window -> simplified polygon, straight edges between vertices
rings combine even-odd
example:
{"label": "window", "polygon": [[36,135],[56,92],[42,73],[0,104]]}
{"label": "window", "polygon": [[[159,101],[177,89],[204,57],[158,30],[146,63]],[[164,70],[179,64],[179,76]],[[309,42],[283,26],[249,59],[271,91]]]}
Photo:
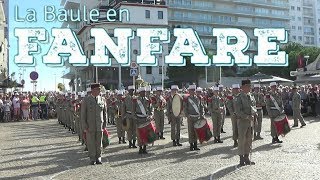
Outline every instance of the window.
{"label": "window", "polygon": [[296,40],[296,36],[292,36],[293,40]]}
{"label": "window", "polygon": [[300,7],[297,7],[297,11],[300,11]]}
{"label": "window", "polygon": [[301,30],[303,28],[300,26],[298,26],[298,30]]}
{"label": "window", "polygon": [[295,26],[292,26],[292,29],[295,29]]}
{"label": "window", "polygon": [[159,74],[162,74],[162,67],[159,67]]}
{"label": "window", "polygon": [[300,41],[302,41],[302,36],[299,36],[298,39]]}
{"label": "window", "polygon": [[293,6],[291,6],[291,10],[295,10],[295,7]]}
{"label": "window", "polygon": [[145,13],[145,17],[148,19],[150,19],[150,10],[146,10]]}
{"label": "window", "polygon": [[91,54],[90,52],[91,56],[94,55],[94,50],[91,50]]}
{"label": "window", "polygon": [[158,11],[158,19],[163,19],[163,11]]}
{"label": "window", "polygon": [[147,66],[146,69],[146,74],[152,74],[152,66]]}

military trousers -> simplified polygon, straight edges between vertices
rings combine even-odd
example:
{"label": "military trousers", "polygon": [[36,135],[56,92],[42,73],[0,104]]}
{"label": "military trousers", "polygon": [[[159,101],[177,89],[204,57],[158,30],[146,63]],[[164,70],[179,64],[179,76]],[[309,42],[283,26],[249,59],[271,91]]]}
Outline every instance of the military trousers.
{"label": "military trousers", "polygon": [[101,158],[102,138],[103,136],[102,131],[99,131],[91,132],[90,131],[86,134],[87,140],[88,153],[91,161],[95,161],[100,158]]}
{"label": "military trousers", "polygon": [[117,134],[118,138],[125,137],[125,131],[123,129],[123,124],[121,116],[119,117],[117,117],[116,120],[116,124]]}
{"label": "military trousers", "polygon": [[212,122],[213,129],[213,133],[214,137],[216,137],[220,136],[221,132],[222,124],[223,114],[219,113],[215,113],[215,112],[211,114]]}
{"label": "military trousers", "polygon": [[238,151],[239,155],[242,155],[249,154],[252,148],[252,138],[253,130],[252,123],[253,119],[237,119],[238,133]]}
{"label": "military trousers", "polygon": [[260,133],[262,128],[262,121],[263,115],[263,111],[262,109],[258,109],[257,112],[258,115],[254,122],[254,132],[256,133]]}
{"label": "military trousers", "polygon": [[277,133],[274,123],[275,118],[279,116],[280,114],[279,110],[273,109],[271,109],[270,114],[269,114],[271,122],[270,125],[271,123],[270,127],[271,125],[270,131],[271,129],[271,135],[272,137],[276,137],[278,136]]}
{"label": "military trousers", "polygon": [[237,119],[235,115],[233,115],[235,114],[231,115],[232,128],[233,136],[232,135],[233,139],[234,140],[238,140],[238,128]]}
{"label": "military trousers", "polygon": [[181,117],[175,118],[177,117],[172,116],[174,115],[172,114],[168,116],[170,122],[171,128],[171,140],[175,140],[180,139],[181,122]]}
{"label": "military trousers", "polygon": [[194,126],[194,123],[200,119],[197,117],[188,117],[187,119],[188,127],[188,131],[189,143],[193,143],[197,142],[197,138]]}
{"label": "military trousers", "polygon": [[75,130],[75,117],[73,112],[71,110],[69,115],[70,117],[69,116],[70,120],[70,126],[72,130]]}
{"label": "military trousers", "polygon": [[156,131],[157,133],[165,131],[164,130],[164,113],[163,109],[162,111],[155,110],[154,112],[154,116],[156,127]]}
{"label": "military trousers", "polygon": [[301,113],[301,109],[293,109],[293,113],[294,125],[298,125],[298,119],[300,121],[301,125],[305,125],[305,123],[304,118],[303,118]]}
{"label": "military trousers", "polygon": [[79,137],[81,136],[80,125],[80,117],[77,115],[74,116],[75,122],[75,131]]}
{"label": "military trousers", "polygon": [[226,116],[226,108],[224,105],[224,109],[222,113],[221,122],[221,128],[223,129],[224,124]]}
{"label": "military trousers", "polygon": [[60,115],[61,117],[60,112],[61,114],[61,109],[57,106],[56,110],[57,116],[58,123],[59,122],[61,122]]}
{"label": "military trousers", "polygon": [[130,115],[127,115],[126,118],[127,124],[129,121],[127,136],[128,141],[136,140],[136,123],[135,119],[131,117],[131,113]]}

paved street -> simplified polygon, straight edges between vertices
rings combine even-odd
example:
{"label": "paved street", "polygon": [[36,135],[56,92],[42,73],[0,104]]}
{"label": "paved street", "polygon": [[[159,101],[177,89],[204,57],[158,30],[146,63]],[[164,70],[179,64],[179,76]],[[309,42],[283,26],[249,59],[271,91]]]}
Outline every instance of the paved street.
{"label": "paved street", "polygon": [[54,120],[12,123],[0,123],[0,179],[7,179],[122,179],[229,179],[320,179],[320,119],[306,118],[307,126],[303,128],[295,128],[285,138],[281,138],[285,143],[272,145],[269,131],[270,119],[264,119],[263,123],[264,131],[262,135],[266,139],[253,142],[252,159],[257,165],[235,168],[238,163],[237,149],[232,148],[233,142],[231,138],[231,125],[229,117],[225,125],[226,134],[222,134],[223,144],[213,144],[212,141],[204,145],[200,145],[201,151],[195,152],[189,152],[189,146],[187,140],[186,121],[182,131],[183,147],[172,147],[169,126],[166,122],[165,140],[156,141],[153,147],[148,146],[149,154],[145,155],[138,155],[138,149],[128,149],[126,145],[118,144],[114,126],[108,126],[112,136],[111,145],[105,151],[103,155],[103,165],[90,166],[87,153],[83,151],[83,146],[77,141],[77,137],[66,130]]}

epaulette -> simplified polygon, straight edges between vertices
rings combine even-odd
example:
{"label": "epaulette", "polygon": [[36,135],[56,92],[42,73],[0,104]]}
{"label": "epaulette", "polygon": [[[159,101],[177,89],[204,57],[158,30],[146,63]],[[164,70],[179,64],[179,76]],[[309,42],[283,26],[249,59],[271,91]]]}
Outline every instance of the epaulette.
{"label": "epaulette", "polygon": [[229,100],[232,100],[233,98],[233,96],[227,96],[228,101]]}

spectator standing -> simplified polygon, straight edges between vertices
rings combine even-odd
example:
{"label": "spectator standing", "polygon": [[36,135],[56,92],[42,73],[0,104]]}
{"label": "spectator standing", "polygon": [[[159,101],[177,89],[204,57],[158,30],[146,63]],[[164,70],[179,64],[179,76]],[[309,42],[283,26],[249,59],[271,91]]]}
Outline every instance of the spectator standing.
{"label": "spectator standing", "polygon": [[20,110],[21,112],[20,107],[21,109],[20,105],[20,101],[19,94],[17,93],[15,93],[13,99],[12,98],[13,110],[14,110],[13,113],[14,113],[13,116],[13,121],[19,121],[20,117]]}
{"label": "spectator standing", "polygon": [[31,104],[32,118],[33,120],[37,120],[38,118],[39,102],[40,102],[37,96],[35,95],[37,94],[33,94],[31,100]]}
{"label": "spectator standing", "polygon": [[23,95],[23,98],[21,106],[22,111],[23,115],[22,119],[25,121],[29,120],[30,106],[30,102],[29,98],[26,97],[26,95]]}
{"label": "spectator standing", "polygon": [[4,122],[10,122],[11,120],[11,111],[12,103],[9,97],[7,96],[5,97],[4,106]]}

